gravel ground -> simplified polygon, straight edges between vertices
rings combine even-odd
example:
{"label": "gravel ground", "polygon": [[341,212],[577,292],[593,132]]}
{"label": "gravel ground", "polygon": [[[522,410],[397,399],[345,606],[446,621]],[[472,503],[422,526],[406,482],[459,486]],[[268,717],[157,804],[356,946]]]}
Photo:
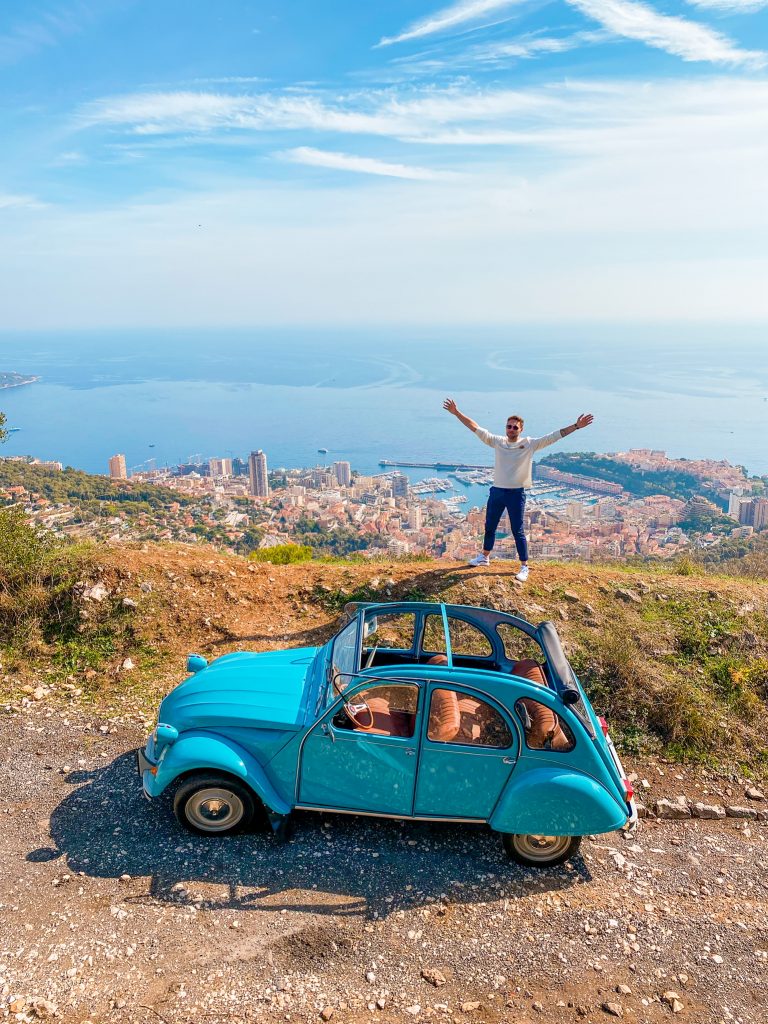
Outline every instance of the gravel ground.
{"label": "gravel ground", "polygon": [[137,727],[34,705],[0,712],[0,733],[6,753],[0,772],[0,1017],[29,1022],[52,1016],[66,1022],[232,1022],[262,1017],[279,1020],[513,1022],[607,1021],[612,1015],[649,1023],[671,1017],[694,1022],[765,1022],[768,1012],[768,874],[765,869],[767,824],[735,821],[645,822],[633,839],[615,833],[584,842],[581,857],[562,868],[532,873],[507,861],[497,836],[474,826],[427,825],[334,815],[299,815],[291,844],[279,845],[265,832],[222,840],[194,838],[177,826],[168,801],[147,802],[142,796],[132,751],[145,739]]}

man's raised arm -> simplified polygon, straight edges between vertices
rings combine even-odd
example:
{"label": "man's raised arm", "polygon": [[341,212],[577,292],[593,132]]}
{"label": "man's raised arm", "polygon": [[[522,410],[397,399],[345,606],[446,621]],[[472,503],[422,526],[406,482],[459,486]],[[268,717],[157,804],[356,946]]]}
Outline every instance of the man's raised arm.
{"label": "man's raised arm", "polygon": [[582,429],[592,424],[594,418],[592,414],[581,414],[578,418],[576,422],[561,429],[561,436],[564,437],[569,435],[577,430]]}
{"label": "man's raised arm", "polygon": [[473,420],[460,412],[455,402],[452,398],[446,398],[443,404],[443,408],[458,419],[469,429],[475,433],[478,429],[478,424]]}

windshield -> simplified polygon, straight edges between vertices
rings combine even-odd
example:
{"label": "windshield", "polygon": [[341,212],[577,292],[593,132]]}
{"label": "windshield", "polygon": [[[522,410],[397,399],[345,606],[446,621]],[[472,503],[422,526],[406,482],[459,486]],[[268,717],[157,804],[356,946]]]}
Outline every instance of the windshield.
{"label": "windshield", "polygon": [[337,696],[343,692],[350,683],[357,669],[358,647],[358,618],[351,622],[338,634],[333,643],[329,668],[329,684],[326,694],[326,706],[334,701]]}

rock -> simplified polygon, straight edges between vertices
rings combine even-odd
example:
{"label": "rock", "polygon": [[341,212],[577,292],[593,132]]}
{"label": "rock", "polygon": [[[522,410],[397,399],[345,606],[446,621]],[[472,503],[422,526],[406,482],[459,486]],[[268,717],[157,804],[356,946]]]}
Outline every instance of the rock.
{"label": "rock", "polygon": [[9,1002],[8,1009],[13,1013],[22,1013],[25,1009],[27,1005],[27,1000],[23,997],[19,997]]}
{"label": "rock", "polygon": [[535,1012],[542,1013],[544,1012],[544,1007],[542,1003],[538,1001],[534,1001],[532,1004],[532,1008]]}
{"label": "rock", "polygon": [[121,665],[121,671],[131,671],[136,667],[134,663],[131,658],[126,658]]}
{"label": "rock", "polygon": [[376,977],[375,972],[369,970],[365,975],[365,980],[370,984],[375,983]]}
{"label": "rock", "polygon": [[669,989],[663,993],[662,998],[670,1007],[673,1013],[681,1012],[684,1008],[684,1004],[682,1002],[678,993]]}
{"label": "rock", "polygon": [[31,696],[34,701],[39,701],[43,699],[48,695],[49,691],[46,687],[38,686],[32,692]]}
{"label": "rock", "polygon": [[748,799],[756,801],[761,801],[765,800],[765,796],[763,792],[754,786],[749,786],[745,791],[745,795]]}
{"label": "rock", "polygon": [[376,1001],[375,1005],[377,1009],[382,1010],[386,1007],[387,1003],[385,997],[379,997]]}
{"label": "rock", "polygon": [[463,1013],[471,1013],[479,1009],[481,1005],[479,1001],[467,1001],[460,1004],[460,1008]]}
{"label": "rock", "polygon": [[140,583],[140,590],[145,593],[151,593],[153,589],[152,583],[148,581]]}
{"label": "rock", "polygon": [[137,609],[138,606],[136,601],[126,597],[122,601],[122,607],[126,609],[133,610]]}
{"label": "rock", "polygon": [[626,602],[631,603],[641,604],[642,600],[640,596],[632,591],[624,588],[619,588],[614,591],[614,596]]}
{"label": "rock", "polygon": [[754,819],[757,817],[757,813],[755,809],[745,806],[731,805],[727,805],[725,809],[727,817],[742,819]]}
{"label": "rock", "polygon": [[130,882],[131,880],[131,875],[126,873],[123,873],[119,878],[119,882],[124,883]]}
{"label": "rock", "polygon": [[659,799],[655,805],[655,813],[660,819],[675,820],[681,820],[691,818],[691,811],[688,806],[676,801],[674,802],[664,799]]}
{"label": "rock", "polygon": [[404,1008],[404,1012],[409,1014],[413,1016],[418,1016],[421,1012],[421,1007],[419,1004],[415,1004]]}
{"label": "rock", "polygon": [[36,997],[31,1000],[32,1008],[36,1016],[43,1019],[55,1016],[58,1011],[57,1004],[47,999],[40,997]]}
{"label": "rock", "polygon": [[323,1021],[329,1021],[333,1017],[334,1013],[334,1009],[331,1007],[326,1007],[320,1012],[320,1016]]}
{"label": "rock", "polygon": [[615,1002],[604,1002],[601,1006],[602,1010],[607,1014],[616,1017],[623,1017],[623,1010],[620,1004]]}
{"label": "rock", "polygon": [[628,985],[622,984],[618,984],[616,988],[617,993],[624,995],[630,995],[632,991]]}
{"label": "rock", "polygon": [[564,600],[573,603],[580,603],[580,596],[572,592],[568,591],[564,591],[563,596]]}
{"label": "rock", "polygon": [[441,971],[434,968],[424,968],[421,972],[421,977],[427,982],[435,987],[439,987],[445,984],[447,979]]}
{"label": "rock", "polygon": [[691,810],[694,817],[705,819],[722,819],[726,817],[726,813],[725,808],[719,805],[709,805],[701,802],[697,802],[692,805]]}
{"label": "rock", "polygon": [[646,818],[648,814],[647,807],[642,803],[636,800],[635,805],[637,812],[639,818]]}

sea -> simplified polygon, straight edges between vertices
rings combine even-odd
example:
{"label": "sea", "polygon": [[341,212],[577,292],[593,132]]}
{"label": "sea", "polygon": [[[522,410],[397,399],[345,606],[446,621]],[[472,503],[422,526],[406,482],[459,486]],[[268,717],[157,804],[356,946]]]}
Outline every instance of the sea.
{"label": "sea", "polygon": [[[562,327],[329,329],[300,328],[51,331],[47,332],[0,332],[0,370],[38,376],[37,383],[0,390],[0,407],[14,431],[0,450],[0,455],[30,455],[96,473],[106,473],[109,456],[124,452],[129,469],[141,470],[265,450],[270,468],[312,466],[346,459],[363,474],[383,472],[380,461],[493,463],[492,452],[441,407],[447,395],[480,424],[501,434],[508,414],[523,415],[526,433],[536,437],[573,422],[580,413],[592,412],[594,425],[559,442],[558,450],[612,452],[635,448],[663,449],[672,457],[725,459],[755,474],[768,474],[768,332],[767,328],[598,326],[567,329]],[[451,483],[455,489],[438,496],[467,495],[465,509],[484,502],[488,488]],[[413,482],[445,474],[426,469],[405,470]]]}

